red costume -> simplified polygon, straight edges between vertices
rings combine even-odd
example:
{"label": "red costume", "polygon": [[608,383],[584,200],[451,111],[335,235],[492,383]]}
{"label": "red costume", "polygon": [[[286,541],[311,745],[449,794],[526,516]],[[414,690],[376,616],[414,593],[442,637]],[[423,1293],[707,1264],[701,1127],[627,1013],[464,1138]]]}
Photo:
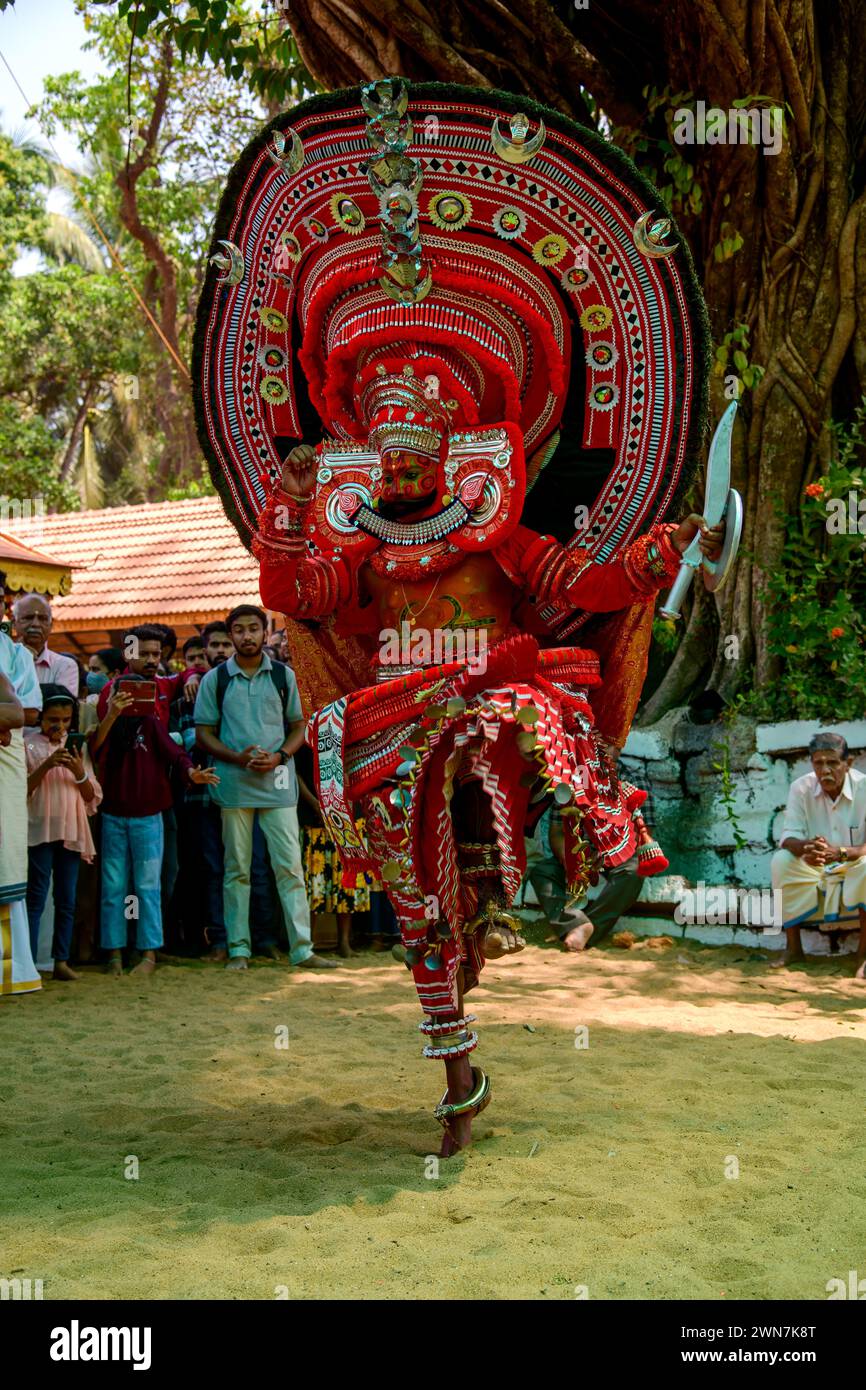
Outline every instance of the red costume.
{"label": "red costume", "polygon": [[[643,680],[653,599],[675,576],[681,560],[658,516],[668,507],[698,437],[703,361],[700,302],[685,252],[662,243],[667,227],[649,220],[657,197],[618,152],[554,114],[512,97],[432,86],[412,88],[390,80],[351,94],[316,99],[276,122],[243,158],[219,217],[224,274],[202,297],[197,338],[201,438],[230,513],[260,561],[262,601],[298,623],[300,688],[314,691],[309,730],[323,815],[348,870],[371,868],[386,881],[425,1016],[426,1054],[450,1061],[474,1049],[477,1039],[458,1007],[488,958],[522,947],[517,923],[507,912],[525,870],[523,827],[553,794],[564,809],[566,865],[574,888],[638,852],[643,873],[667,866],[638,815],[644,792],[618,781],[605,744],[624,740]],[[279,458],[312,431],[311,407],[325,426],[309,495],[279,485]],[[473,1071],[475,1109],[487,1098],[487,1079]],[[564,644],[594,624],[592,646]],[[305,461],[292,454],[286,477],[301,478]],[[310,638],[316,643],[313,678],[306,679]],[[511,137],[502,134],[501,116],[511,110]],[[540,514],[550,535],[527,524]]]}

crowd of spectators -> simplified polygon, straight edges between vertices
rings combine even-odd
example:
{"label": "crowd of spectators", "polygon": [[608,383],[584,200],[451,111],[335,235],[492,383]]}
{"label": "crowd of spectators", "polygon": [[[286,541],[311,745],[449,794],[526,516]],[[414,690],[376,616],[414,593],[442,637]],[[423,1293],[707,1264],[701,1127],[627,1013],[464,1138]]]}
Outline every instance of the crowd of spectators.
{"label": "crowd of spectators", "polygon": [[[33,966],[62,982],[78,979],[77,965],[101,960],[108,975],[151,974],[165,956],[195,956],[233,972],[246,970],[251,957],[285,960],[302,969],[330,969],[362,943],[383,951],[400,941],[395,921],[380,884],[365,876],[347,888],[320,816],[298,692],[285,631],[269,635],[265,612],[243,604],[186,639],[179,653],[175,633],[163,624],[136,625],[124,633],[121,646],[92,652],[85,671],[72,655],[51,650],[51,604],[40,594],[28,594],[13,604],[13,632],[0,643],[0,745],[9,749],[16,720],[4,717],[3,699],[16,700],[22,711],[27,806],[12,808],[12,782],[5,783],[4,816],[20,813],[27,826],[26,909]],[[17,978],[28,974],[18,961]]]}

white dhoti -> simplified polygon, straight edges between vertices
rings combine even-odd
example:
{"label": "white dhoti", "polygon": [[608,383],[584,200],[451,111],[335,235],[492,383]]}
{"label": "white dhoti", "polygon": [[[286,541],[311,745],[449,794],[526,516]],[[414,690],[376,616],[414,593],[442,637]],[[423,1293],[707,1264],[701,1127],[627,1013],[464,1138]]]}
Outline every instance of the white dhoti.
{"label": "white dhoti", "polygon": [[771,868],[772,886],[782,894],[782,923],[784,927],[793,927],[809,921],[810,926],[827,931],[859,927],[859,908],[866,908],[866,856],[835,866],[814,866],[784,848],[773,854]]}
{"label": "white dhoti", "polygon": [[41,989],[41,981],[31,955],[26,899],[28,857],[27,844],[27,776],[22,732],[13,729],[9,747],[0,746],[0,996],[24,993]]}

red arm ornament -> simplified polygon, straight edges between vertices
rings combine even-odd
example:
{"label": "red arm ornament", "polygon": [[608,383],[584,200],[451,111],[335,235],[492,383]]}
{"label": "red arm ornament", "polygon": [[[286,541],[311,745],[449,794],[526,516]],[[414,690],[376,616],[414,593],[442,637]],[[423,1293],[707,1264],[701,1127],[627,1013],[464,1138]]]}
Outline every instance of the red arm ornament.
{"label": "red arm ornament", "polygon": [[352,599],[352,574],[342,558],[331,559],[311,553],[302,531],[307,506],[278,487],[273,492],[259,518],[258,530],[251,547],[260,564],[260,594],[265,607],[292,617],[318,619],[333,613],[338,606]]}
{"label": "red arm ornament", "polygon": [[507,573],[540,603],[567,601],[573,608],[593,612],[608,612],[620,610],[640,601],[651,601],[657,592],[672,583],[679,569],[681,557],[670,540],[676,526],[672,524],[656,524],[644,535],[627,547],[614,560],[595,564],[583,549],[568,549],[551,537],[540,536],[520,526],[510,540],[500,547],[497,556]]}

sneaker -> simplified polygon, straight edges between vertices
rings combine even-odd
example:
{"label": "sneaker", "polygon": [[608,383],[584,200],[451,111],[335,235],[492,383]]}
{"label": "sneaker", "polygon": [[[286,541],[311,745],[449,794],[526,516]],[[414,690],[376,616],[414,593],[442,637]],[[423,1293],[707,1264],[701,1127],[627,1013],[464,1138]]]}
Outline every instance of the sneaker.
{"label": "sneaker", "polygon": [[312,969],[337,968],[339,963],[338,961],[325,958],[312,953],[309,957],[298,963],[298,968]]}

